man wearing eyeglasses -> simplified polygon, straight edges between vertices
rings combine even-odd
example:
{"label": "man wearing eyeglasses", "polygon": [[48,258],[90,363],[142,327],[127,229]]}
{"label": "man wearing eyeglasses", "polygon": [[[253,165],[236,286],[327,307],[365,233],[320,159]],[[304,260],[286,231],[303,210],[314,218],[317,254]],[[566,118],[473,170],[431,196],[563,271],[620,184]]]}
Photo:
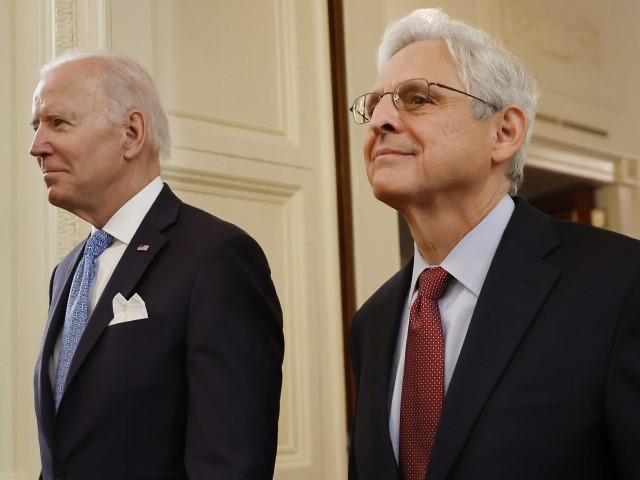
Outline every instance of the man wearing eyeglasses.
{"label": "man wearing eyeglasses", "polygon": [[452,19],[439,9],[418,10],[387,28],[378,52],[378,77],[371,92],[357,98],[351,108],[354,120],[368,129],[364,146],[365,169],[375,197],[403,214],[415,242],[414,258],[374,294],[355,315],[351,329],[351,354],[357,389],[357,407],[351,441],[349,479],[462,480],[640,479],[640,262],[640,241],[590,227],[549,219],[516,195],[523,178],[525,151],[530,138],[537,100],[537,83],[519,60],[481,31]]}

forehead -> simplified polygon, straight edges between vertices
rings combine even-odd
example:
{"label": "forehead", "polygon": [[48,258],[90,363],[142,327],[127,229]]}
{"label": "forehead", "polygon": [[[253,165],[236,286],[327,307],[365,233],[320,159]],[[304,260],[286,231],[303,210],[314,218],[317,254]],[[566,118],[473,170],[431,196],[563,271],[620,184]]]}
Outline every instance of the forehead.
{"label": "forehead", "polygon": [[97,102],[101,100],[101,91],[96,77],[91,75],[76,61],[59,65],[44,73],[34,92],[33,101],[34,112],[38,110],[52,107],[74,109],[95,107]]}
{"label": "forehead", "polygon": [[456,62],[449,51],[448,47],[442,41],[427,40],[412,43],[403,48],[391,57],[381,71],[375,84],[376,89],[389,89],[394,87],[399,83],[406,80],[416,78],[423,78],[433,82],[443,83],[452,86],[461,86]]}

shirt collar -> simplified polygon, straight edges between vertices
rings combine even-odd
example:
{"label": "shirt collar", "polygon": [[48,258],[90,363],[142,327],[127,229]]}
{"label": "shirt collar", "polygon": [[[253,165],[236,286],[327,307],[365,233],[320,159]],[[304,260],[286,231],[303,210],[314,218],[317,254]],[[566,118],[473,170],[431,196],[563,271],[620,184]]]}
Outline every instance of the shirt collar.
{"label": "shirt collar", "polygon": [[[515,207],[514,203],[510,196],[505,195],[489,214],[460,241],[442,262],[440,266],[446,270],[458,281],[478,297],[494,255]],[[415,287],[419,275],[426,268],[437,266],[431,265],[421,256],[416,246],[414,246],[414,255],[412,279],[411,285]]]}
{"label": "shirt collar", "polygon": [[[120,208],[109,220],[102,229],[113,236],[114,240],[118,240],[127,245],[130,243],[135,233],[138,229],[142,221],[161,192],[163,184],[159,175]],[[97,229],[92,226],[92,233]]]}

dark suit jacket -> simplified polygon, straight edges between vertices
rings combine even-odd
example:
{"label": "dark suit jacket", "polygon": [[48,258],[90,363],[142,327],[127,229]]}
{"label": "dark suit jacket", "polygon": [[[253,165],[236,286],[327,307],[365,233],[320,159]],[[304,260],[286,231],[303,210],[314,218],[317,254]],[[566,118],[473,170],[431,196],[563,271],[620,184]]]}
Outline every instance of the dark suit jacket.
{"label": "dark suit jacket", "polygon": [[[159,479],[272,479],[275,460],[284,345],[281,312],[265,255],[255,241],[239,228],[181,202],[165,185],[122,257],[95,308],[73,358],[59,409],[55,415],[48,363],[62,327],[71,280],[85,243],[75,248],[55,269],[50,288],[50,309],[42,347],[35,371],[35,399],[43,479],[61,478],[86,480]],[[112,300],[118,292],[128,299],[137,292],[144,301],[150,318],[107,326],[113,317]],[[149,245],[148,251],[137,251],[140,244]]]}
{"label": "dark suit jacket", "polygon": [[[428,480],[495,480],[640,479],[640,242],[595,228],[550,219],[517,198],[516,208],[496,252],[478,300],[445,400],[428,471]],[[401,478],[392,450],[388,426],[392,363],[401,313],[410,285],[412,262],[387,282],[356,312],[351,331],[352,358],[358,396],[350,459],[350,480],[391,480]]]}

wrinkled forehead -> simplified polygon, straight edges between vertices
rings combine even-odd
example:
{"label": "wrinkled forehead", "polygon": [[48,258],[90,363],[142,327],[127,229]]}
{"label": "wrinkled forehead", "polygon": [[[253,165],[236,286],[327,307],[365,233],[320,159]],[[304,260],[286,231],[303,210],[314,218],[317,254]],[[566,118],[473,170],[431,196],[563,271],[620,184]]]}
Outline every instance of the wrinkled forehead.
{"label": "wrinkled forehead", "polygon": [[374,92],[383,89],[392,89],[398,84],[409,79],[422,78],[432,82],[442,83],[454,86],[461,85],[457,63],[451,54],[446,44],[439,40],[423,40],[408,44],[391,56],[381,69],[374,85]]}
{"label": "wrinkled forehead", "polygon": [[33,108],[35,109],[53,101],[58,102],[84,103],[88,105],[92,105],[103,100],[103,93],[99,76],[83,67],[79,62],[67,62],[54,67],[43,72],[40,81],[34,90],[33,101]]}
{"label": "wrinkled forehead", "polygon": [[99,82],[95,76],[89,76],[81,71],[61,65],[44,73],[33,94],[33,102],[31,111],[33,124],[44,118],[59,116],[64,116],[77,119],[91,113],[100,113],[105,111],[107,102]]}

